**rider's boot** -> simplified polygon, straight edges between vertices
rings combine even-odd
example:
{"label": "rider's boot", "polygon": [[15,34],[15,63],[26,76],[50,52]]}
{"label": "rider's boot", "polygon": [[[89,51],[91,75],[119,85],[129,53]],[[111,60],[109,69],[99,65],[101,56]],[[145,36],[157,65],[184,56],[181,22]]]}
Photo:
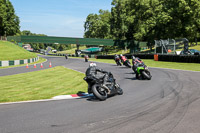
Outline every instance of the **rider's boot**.
{"label": "rider's boot", "polygon": [[92,93],[91,86],[92,85],[88,84],[88,94],[91,94]]}

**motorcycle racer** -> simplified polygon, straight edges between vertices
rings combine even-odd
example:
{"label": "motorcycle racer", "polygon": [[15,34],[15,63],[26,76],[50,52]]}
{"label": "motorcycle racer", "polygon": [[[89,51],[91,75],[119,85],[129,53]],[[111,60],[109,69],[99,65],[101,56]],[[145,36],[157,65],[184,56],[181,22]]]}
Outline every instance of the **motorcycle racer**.
{"label": "motorcycle racer", "polygon": [[[109,72],[106,71],[102,69],[99,69],[96,65],[96,63],[90,63],[88,69],[87,67],[86,73],[85,73],[87,78],[90,82],[88,84],[88,88],[90,88],[91,82],[95,79],[103,78],[104,82],[103,84],[105,84],[108,78]],[[105,75],[101,76],[97,75],[97,72],[103,73]],[[88,93],[90,93],[90,90],[88,90]]]}

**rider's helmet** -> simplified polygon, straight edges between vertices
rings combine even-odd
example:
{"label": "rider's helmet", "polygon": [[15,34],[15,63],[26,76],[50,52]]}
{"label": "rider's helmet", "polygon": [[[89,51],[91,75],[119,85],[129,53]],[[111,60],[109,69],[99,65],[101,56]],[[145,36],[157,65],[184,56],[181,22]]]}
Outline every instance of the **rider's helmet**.
{"label": "rider's helmet", "polygon": [[132,60],[135,60],[137,58],[134,56],[132,56]]}
{"label": "rider's helmet", "polygon": [[96,67],[96,63],[93,63],[93,62],[89,64],[89,67]]}
{"label": "rider's helmet", "polygon": [[119,55],[120,59],[123,55],[121,54]]}

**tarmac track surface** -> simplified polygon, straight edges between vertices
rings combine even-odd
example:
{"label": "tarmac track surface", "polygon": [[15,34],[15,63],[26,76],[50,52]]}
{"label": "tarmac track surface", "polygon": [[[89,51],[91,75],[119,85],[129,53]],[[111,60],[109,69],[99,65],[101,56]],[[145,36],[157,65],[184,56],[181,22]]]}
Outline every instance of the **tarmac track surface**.
{"label": "tarmac track surface", "polygon": [[[95,99],[89,98],[66,100],[32,103],[27,103],[4,105],[0,105],[0,133],[78,133],[146,133],[199,133],[200,129],[199,122],[200,124],[200,117],[199,113],[200,109],[200,102],[199,98],[200,94],[200,78],[199,80],[200,73],[174,70],[149,68],[153,76],[152,80],[136,80],[132,70],[123,66],[120,67],[113,64],[97,63],[99,67],[112,72],[120,85],[124,89],[124,94],[121,96],[116,96],[109,98],[105,101],[99,101]],[[89,64],[82,59],[71,59],[65,60],[65,58],[53,58],[47,57],[51,60],[58,61],[58,64],[84,73]]]}

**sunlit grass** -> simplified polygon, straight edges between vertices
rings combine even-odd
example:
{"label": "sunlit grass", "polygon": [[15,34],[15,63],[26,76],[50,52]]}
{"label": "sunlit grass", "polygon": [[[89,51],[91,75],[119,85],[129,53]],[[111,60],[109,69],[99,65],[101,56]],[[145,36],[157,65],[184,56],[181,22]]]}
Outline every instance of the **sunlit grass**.
{"label": "sunlit grass", "polygon": [[17,60],[28,59],[37,57],[38,56],[34,53],[28,51],[10,42],[6,41],[0,41],[0,61],[9,60]]}
{"label": "sunlit grass", "polygon": [[82,73],[69,69],[59,66],[60,67],[56,67],[44,70],[26,73],[7,76],[0,77],[0,102],[9,102],[22,101],[31,100],[48,99],[54,97],[52,96],[62,95],[75,94],[81,92],[86,92],[87,88],[87,84],[86,83],[83,79],[85,75]]}

